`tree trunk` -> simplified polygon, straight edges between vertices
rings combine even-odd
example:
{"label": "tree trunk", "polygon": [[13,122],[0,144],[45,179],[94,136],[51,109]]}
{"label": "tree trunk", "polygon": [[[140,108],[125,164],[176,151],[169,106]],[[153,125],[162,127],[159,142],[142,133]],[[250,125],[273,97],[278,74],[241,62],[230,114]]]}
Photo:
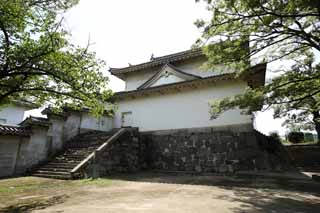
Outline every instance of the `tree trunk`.
{"label": "tree trunk", "polygon": [[313,115],[313,121],[315,125],[315,129],[317,133],[317,141],[319,146],[320,144],[320,115],[319,111],[316,111],[312,113]]}

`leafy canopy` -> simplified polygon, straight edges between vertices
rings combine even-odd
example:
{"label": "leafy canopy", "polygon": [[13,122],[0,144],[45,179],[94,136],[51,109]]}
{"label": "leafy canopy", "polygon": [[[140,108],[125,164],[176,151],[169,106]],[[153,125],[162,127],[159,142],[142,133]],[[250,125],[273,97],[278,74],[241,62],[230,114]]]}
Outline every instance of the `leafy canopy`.
{"label": "leafy canopy", "polygon": [[38,104],[50,103],[56,107],[61,107],[67,104],[74,108],[89,107],[97,114],[104,112],[104,102],[113,94],[107,86],[108,79],[99,70],[105,65],[104,61],[97,59],[95,53],[88,50],[88,46],[84,48],[71,44],[68,32],[62,27],[63,17],[63,13],[78,3],[79,0],[0,0],[0,105],[6,104],[14,100],[18,100],[26,98]]}
{"label": "leafy canopy", "polygon": [[[276,62],[280,64],[285,59],[295,63],[291,67],[279,73],[269,82],[265,86],[257,88],[248,88],[244,94],[226,98],[212,103],[212,112],[216,117],[224,111],[238,106],[250,113],[263,103],[265,110],[271,107],[275,108],[275,117],[289,116],[288,122],[293,121],[302,123],[310,118],[313,126],[320,134],[320,118],[319,113],[320,103],[320,66],[314,59],[313,52],[320,52],[320,1],[308,0],[207,0],[208,10],[212,11],[211,21],[197,20],[196,25],[203,30],[202,38],[197,41],[197,45],[204,45],[204,50],[208,57],[208,67],[223,63],[227,66],[234,67],[240,72],[255,64],[266,62]],[[248,41],[250,45],[250,51],[244,52],[241,44]],[[217,43],[223,39],[224,42]]]}

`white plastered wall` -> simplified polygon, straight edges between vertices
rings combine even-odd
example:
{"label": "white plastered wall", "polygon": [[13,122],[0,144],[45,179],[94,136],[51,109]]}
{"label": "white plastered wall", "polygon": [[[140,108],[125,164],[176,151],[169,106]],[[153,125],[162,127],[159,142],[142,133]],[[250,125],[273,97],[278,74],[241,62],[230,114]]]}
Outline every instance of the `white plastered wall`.
{"label": "white plastered wall", "polygon": [[248,124],[252,123],[252,115],[242,115],[240,110],[235,109],[226,112],[216,119],[210,119],[209,106],[209,101],[216,100],[243,92],[246,87],[246,82],[240,81],[223,81],[210,86],[173,93],[161,95],[155,95],[146,97],[142,97],[134,99],[122,100],[117,103],[119,108],[116,113],[114,120],[114,126],[117,128],[121,127],[121,114],[124,112],[132,112],[132,126],[139,127],[140,131],[146,131],[172,129],[191,128],[231,125],[238,124]]}
{"label": "white plastered wall", "polygon": [[172,74],[171,74],[167,76],[165,76],[165,75],[161,77],[155,82],[150,86],[158,86],[167,84],[180,82],[185,81],[185,80],[179,77]]}
{"label": "white plastered wall", "polygon": [[135,73],[129,74],[127,75],[125,81],[125,90],[128,91],[137,89],[140,86],[144,83],[150,78],[157,72],[161,69],[159,68],[157,69],[152,69],[145,71],[133,72]]}
{"label": "white plastered wall", "polygon": [[108,116],[103,116],[99,118],[95,118],[95,117],[87,113],[82,115],[81,128],[84,129],[96,130],[105,131],[109,131],[112,127],[112,123],[111,118],[107,117]]}

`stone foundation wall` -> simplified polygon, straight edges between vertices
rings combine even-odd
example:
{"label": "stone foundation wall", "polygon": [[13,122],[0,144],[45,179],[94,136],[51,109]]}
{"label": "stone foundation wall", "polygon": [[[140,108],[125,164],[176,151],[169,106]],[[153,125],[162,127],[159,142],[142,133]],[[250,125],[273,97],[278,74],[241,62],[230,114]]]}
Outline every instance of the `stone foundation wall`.
{"label": "stone foundation wall", "polygon": [[117,139],[111,142],[106,149],[102,152],[97,154],[96,164],[98,171],[99,175],[102,176],[112,173],[127,172],[137,172],[140,168],[140,154],[141,150],[140,149],[139,132],[137,128],[127,129],[127,131]]}
{"label": "stone foundation wall", "polygon": [[218,172],[222,173],[229,172],[233,172],[241,170],[259,170],[280,171],[292,169],[288,155],[284,148],[280,144],[270,141],[270,139],[252,129],[241,126],[227,126],[229,127],[173,130],[148,132],[141,133],[141,140],[145,150],[145,161],[148,169],[179,171],[202,172]]}
{"label": "stone foundation wall", "polygon": [[291,158],[295,165],[304,167],[315,166],[319,166],[320,164],[320,146],[318,145],[289,145],[285,147],[287,149],[289,153]]}

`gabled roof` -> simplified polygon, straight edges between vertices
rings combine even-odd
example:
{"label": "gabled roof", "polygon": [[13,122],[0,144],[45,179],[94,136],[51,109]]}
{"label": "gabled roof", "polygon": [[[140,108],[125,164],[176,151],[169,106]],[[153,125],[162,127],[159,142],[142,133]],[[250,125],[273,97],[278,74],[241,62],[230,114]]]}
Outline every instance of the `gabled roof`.
{"label": "gabled roof", "polygon": [[15,135],[22,136],[29,136],[31,134],[31,130],[29,129],[17,126],[4,125],[0,125],[0,135],[13,135],[17,136]]}
{"label": "gabled roof", "polygon": [[159,57],[152,58],[151,61],[127,67],[121,68],[110,68],[109,71],[114,75],[119,77],[119,75],[135,71],[138,71],[167,64],[171,62],[175,62],[184,60],[201,56],[205,56],[201,48],[195,48],[197,49],[192,49],[185,51],[180,52]]}
{"label": "gabled roof", "polygon": [[182,71],[176,67],[170,64],[165,64],[167,65],[164,65],[160,71],[159,71],[144,83],[136,89],[141,89],[149,87],[153,84],[163,76],[168,74],[169,73],[175,75],[180,78],[185,80],[186,81],[190,80],[201,79],[201,77],[196,75],[190,74]]}

